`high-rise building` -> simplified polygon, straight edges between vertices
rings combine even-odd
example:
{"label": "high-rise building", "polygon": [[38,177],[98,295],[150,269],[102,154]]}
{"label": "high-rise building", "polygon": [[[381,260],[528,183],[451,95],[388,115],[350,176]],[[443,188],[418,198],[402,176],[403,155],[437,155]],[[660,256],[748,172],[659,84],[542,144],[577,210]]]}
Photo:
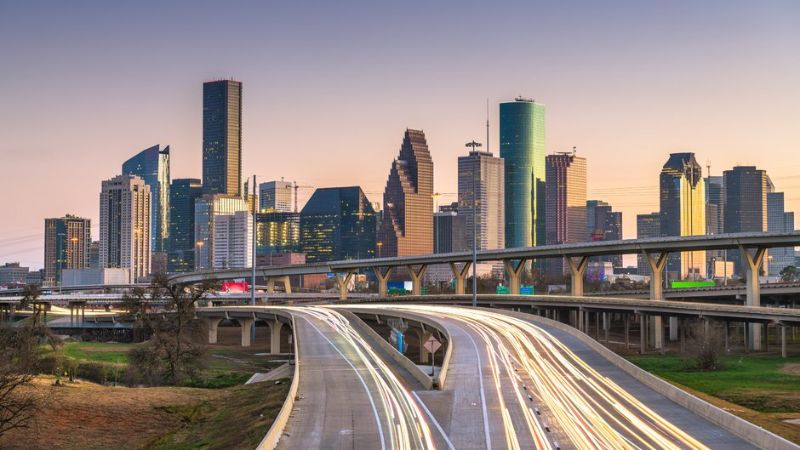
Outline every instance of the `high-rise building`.
{"label": "high-rise building", "polygon": [[[546,200],[546,244],[551,245],[586,241],[588,237],[586,225],[587,221],[587,162],[585,158],[576,156],[574,152],[567,152],[547,155],[545,160],[546,172],[545,196]],[[559,274],[568,273],[568,268],[563,260],[552,259],[547,261],[548,274]]]}
{"label": "high-rise building", "polygon": [[[458,214],[465,222],[466,240],[472,248],[473,228],[477,233],[477,250],[505,248],[504,238],[505,230],[504,166],[503,159],[494,156],[489,152],[472,151],[466,156],[458,157]],[[473,217],[477,218],[477,223],[473,225]]]}
{"label": "high-rise building", "polygon": [[[682,153],[672,153],[662,168],[660,176],[660,224],[662,236],[689,236],[706,234],[706,201],[705,182],[702,176],[702,167],[697,163],[694,153],[686,152]],[[667,271],[671,274],[671,278],[706,278],[706,251],[692,251],[668,256]]]}
{"label": "high-rise building", "polygon": [[465,216],[452,212],[439,212],[434,214],[434,253],[443,253],[458,252],[470,250],[472,246],[471,240],[467,238],[467,222]]}
{"label": "high-rise building", "polygon": [[[588,200],[586,203],[587,217],[587,233],[589,241],[610,241],[622,239],[622,213],[613,211],[613,207],[609,204],[603,201],[597,200]],[[611,262],[613,267],[622,267],[622,255],[609,255],[590,258],[592,262]]]}
{"label": "high-rise building", "polygon": [[317,189],[306,204],[300,214],[301,244],[308,263],[350,259],[374,258],[376,245],[375,226],[375,213],[369,201],[359,186],[352,187],[338,187]]}
{"label": "high-rise building", "polygon": [[95,268],[93,269],[101,268],[100,263],[99,251],[100,245],[99,241],[91,241],[89,248],[89,268]]}
{"label": "high-rise building", "polygon": [[234,196],[241,196],[241,140],[242,82],[230,80],[220,80],[203,83],[203,148],[202,181],[205,194],[224,194]]}
{"label": "high-rise building", "polygon": [[[657,237],[661,237],[661,223],[660,225],[661,214],[657,212],[647,214],[641,214],[637,215],[637,239],[641,239]],[[651,271],[648,263],[640,253],[637,257],[637,273],[640,275],[650,275]]]}
{"label": "high-rise building", "polygon": [[0,266],[0,286],[7,287],[15,287],[33,283],[28,283],[27,277],[30,272],[28,267],[21,267],[19,262],[14,262],[12,263],[6,263],[2,266]]}
{"label": "high-rise building", "polygon": [[[783,192],[770,192],[767,194],[768,226],[768,232],[788,233],[794,231],[794,212],[785,212],[785,201]],[[767,272],[769,276],[779,276],[780,272],[787,266],[794,265],[796,257],[794,247],[787,247],[785,248],[773,248],[769,250],[769,254],[767,258]]]}
{"label": "high-rise building", "polygon": [[[767,193],[769,192],[771,183],[765,170],[760,170],[753,166],[738,166],[724,172],[725,199],[724,220],[724,233],[755,232],[766,232],[768,227],[767,206]],[[744,264],[738,251],[728,251],[728,259],[734,263],[734,271],[742,276],[746,269],[746,264]]]}
{"label": "high-rise building", "polygon": [[44,276],[43,285],[48,286],[57,286],[61,284],[61,273],[63,269],[81,269],[89,267],[89,247],[91,243],[91,228],[89,219],[81,218],[69,214],[61,218],[51,218],[45,219],[45,231]]}
{"label": "high-rise building", "polygon": [[384,193],[383,202],[383,215],[378,239],[382,257],[419,255],[433,253],[433,164],[423,131],[407,129],[404,135],[398,158],[393,161]]}
{"label": "high-rise building", "polygon": [[712,206],[706,209],[714,213],[714,218],[708,214],[706,215],[707,225],[707,234],[720,234],[724,233],[724,217],[726,194],[724,180],[724,176],[709,176],[705,178],[706,183],[707,207]]}
{"label": "high-rise building", "polygon": [[151,223],[151,206],[152,198],[149,186],[139,176],[129,175],[120,175],[111,179],[103,181],[100,196],[100,265],[104,268],[128,268],[131,283],[137,282],[150,274],[151,262],[151,241],[150,237]]}
{"label": "high-rise building", "polygon": [[194,263],[196,242],[194,237],[195,202],[202,194],[202,185],[200,179],[187,178],[172,180],[170,192],[169,236],[168,243],[168,261],[167,270],[172,273],[193,271],[195,267]]}
{"label": "high-rise building", "polygon": [[300,214],[293,212],[263,212],[256,215],[256,238],[257,256],[261,255],[279,253],[290,253],[299,251],[300,245]]}
{"label": "high-rise building", "polygon": [[214,253],[214,229],[217,216],[233,214],[240,211],[248,211],[248,204],[242,197],[220,194],[206,195],[196,198],[194,205],[194,230],[195,270],[207,269],[212,268],[215,260]]}
{"label": "high-rise building", "polygon": [[162,149],[158,144],[140,152],[122,164],[122,175],[135,175],[142,179],[150,188],[152,200],[151,213],[151,251],[156,252],[166,252],[167,248],[169,232],[170,169],[170,147],[166,146]]}
{"label": "high-rise building", "polygon": [[213,269],[242,268],[252,267],[252,254],[253,218],[251,213],[246,210],[230,214],[219,215],[214,218],[213,238],[212,242],[213,248]]}
{"label": "high-rise building", "polygon": [[293,212],[292,202],[293,198],[293,187],[291,182],[281,180],[279,181],[271,181],[259,184],[260,199],[259,208],[260,212]]}
{"label": "high-rise building", "polygon": [[509,248],[541,245],[546,241],[545,224],[545,106],[532,100],[518,98],[512,102],[500,103],[500,157],[504,159],[505,203],[505,246]]}

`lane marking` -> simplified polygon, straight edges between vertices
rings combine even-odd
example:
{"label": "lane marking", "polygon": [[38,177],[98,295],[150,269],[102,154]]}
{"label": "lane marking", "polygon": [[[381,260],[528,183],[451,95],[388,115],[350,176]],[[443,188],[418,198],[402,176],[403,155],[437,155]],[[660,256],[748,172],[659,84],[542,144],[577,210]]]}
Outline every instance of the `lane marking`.
{"label": "lane marking", "polygon": [[469,332],[462,328],[461,330],[468,336],[474,347],[478,364],[480,392],[482,410],[484,425],[485,441],[487,450],[491,450],[492,448],[489,427],[488,413],[485,396],[483,378],[482,363],[477,344]]}
{"label": "lane marking", "polygon": [[439,423],[415,391],[411,391],[412,394],[418,402],[428,416],[431,420],[444,439],[447,445],[450,450],[455,450],[454,446],[447,435],[444,431]]}

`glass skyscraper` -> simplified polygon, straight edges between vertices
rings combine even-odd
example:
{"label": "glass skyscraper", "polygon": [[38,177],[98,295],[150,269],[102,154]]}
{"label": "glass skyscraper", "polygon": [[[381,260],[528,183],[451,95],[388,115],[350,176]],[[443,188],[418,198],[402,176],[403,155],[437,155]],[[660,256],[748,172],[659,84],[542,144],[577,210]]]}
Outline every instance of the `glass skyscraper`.
{"label": "glass skyscraper", "polygon": [[166,146],[162,149],[158,144],[142,151],[122,164],[122,175],[135,175],[142,179],[150,188],[152,200],[151,223],[151,251],[156,252],[165,252],[169,233],[170,168],[170,147]]}
{"label": "glass skyscraper", "polygon": [[89,267],[89,248],[91,241],[91,233],[90,220],[67,214],[64,218],[51,218],[45,219],[45,240],[44,273],[43,285],[48,286],[56,286],[61,284],[61,273],[63,269],[81,269]]}
{"label": "glass skyscraper", "polygon": [[308,263],[352,259],[374,258],[376,243],[376,215],[372,206],[359,186],[354,187],[338,187],[317,189],[304,207],[300,215],[301,244]]}
{"label": "glass skyscraper", "polygon": [[242,82],[230,80],[220,80],[203,83],[203,146],[202,179],[204,194],[224,194],[234,196],[241,196],[241,111]]}
{"label": "glass skyscraper", "polygon": [[[724,219],[724,233],[755,232],[765,232],[768,228],[767,194],[771,189],[771,182],[765,170],[760,170],[753,166],[737,166],[729,170],[724,171],[725,200]],[[745,273],[746,267],[738,251],[728,251],[728,259],[734,262],[734,270],[740,275]]]}
{"label": "glass skyscraper", "polygon": [[299,251],[300,239],[300,214],[292,212],[263,212],[256,215],[256,247],[257,255],[267,255],[276,253],[295,252]]}
{"label": "glass skyscraper", "polygon": [[199,179],[188,178],[172,180],[170,192],[170,203],[168,251],[168,272],[185,272],[194,270],[195,243],[194,230],[195,200],[202,195],[202,185]]}
{"label": "glass skyscraper", "polygon": [[517,98],[512,102],[500,103],[500,157],[504,159],[505,197],[505,248],[524,247],[542,245],[545,241],[545,120],[545,106],[532,100]]}

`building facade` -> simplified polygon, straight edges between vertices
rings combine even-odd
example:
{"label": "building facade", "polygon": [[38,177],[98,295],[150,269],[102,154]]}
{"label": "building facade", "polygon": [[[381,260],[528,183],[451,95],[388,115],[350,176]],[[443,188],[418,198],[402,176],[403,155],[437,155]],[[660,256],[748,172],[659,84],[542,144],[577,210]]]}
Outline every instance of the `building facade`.
{"label": "building facade", "polygon": [[[622,213],[613,211],[613,207],[609,204],[603,201],[597,200],[589,200],[586,202],[587,222],[587,232],[588,240],[593,241],[608,241],[621,240],[623,227],[622,218]],[[611,262],[613,267],[622,267],[622,255],[610,255],[590,258],[594,262]]]}
{"label": "building facade", "polygon": [[293,187],[291,182],[281,180],[279,181],[271,181],[259,184],[259,211],[264,212],[292,212],[293,208],[292,204],[293,198]]}
{"label": "building facade", "polygon": [[194,260],[195,256],[194,222],[195,216],[195,201],[202,196],[202,186],[201,179],[187,178],[172,180],[170,191],[170,202],[168,250],[168,256],[167,271],[171,273],[193,271],[195,266]]}
{"label": "building facade", "polygon": [[374,258],[376,245],[375,226],[376,215],[369,201],[359,186],[316,189],[300,214],[300,239],[302,251],[306,254],[306,261],[310,263],[350,259]]}
{"label": "building facade", "polygon": [[468,238],[466,217],[454,212],[439,212],[434,214],[434,253],[445,253],[466,251],[471,250],[472,246],[470,238]]}
{"label": "building facade", "polygon": [[263,212],[256,215],[256,223],[257,255],[264,255],[276,253],[290,253],[299,251],[300,247],[300,214],[293,212]]}
{"label": "building facade", "polygon": [[149,186],[139,177],[132,175],[122,175],[103,181],[100,196],[100,266],[104,268],[129,268],[130,284],[144,279],[150,274],[151,264],[151,241],[150,237],[151,223],[151,206],[152,198]]}
{"label": "building facade", "polygon": [[[652,238],[661,236],[661,226],[660,221],[661,217],[660,213],[655,212],[648,214],[641,214],[637,215],[637,239]],[[645,259],[643,255],[639,254],[637,257],[637,274],[645,276],[649,276],[651,272],[648,262]]]}
{"label": "building facade", "polygon": [[61,274],[64,269],[81,269],[89,267],[89,248],[91,244],[91,227],[89,219],[81,218],[69,214],[61,218],[51,218],[45,219],[45,232],[44,273],[43,286],[57,286],[61,284]]}
{"label": "building facade", "polygon": [[[768,230],[767,195],[770,189],[771,183],[765,170],[760,170],[753,166],[738,166],[724,172],[725,198],[724,221],[724,233],[755,232],[764,232]],[[728,251],[728,259],[734,263],[734,269],[737,274],[743,275],[746,269],[746,264],[744,264],[738,251]]]}
{"label": "building facade", "polygon": [[500,103],[500,157],[504,159],[505,229],[505,246],[509,248],[541,245],[546,241],[545,226],[545,105],[518,97],[515,101]]}
{"label": "building facade", "polygon": [[241,197],[222,194],[206,194],[196,199],[194,205],[194,239],[195,261],[195,270],[209,269],[213,267],[215,259],[214,252],[214,230],[216,217],[223,215],[231,215],[241,211],[248,211],[248,203]]}
{"label": "building facade", "polygon": [[224,194],[234,196],[241,196],[241,128],[242,106],[242,82],[230,80],[220,80],[203,83],[203,146],[202,179],[204,194]]}
{"label": "building facade", "polygon": [[[706,234],[706,202],[705,181],[702,176],[702,168],[697,162],[693,152],[671,153],[660,174],[660,224],[662,236],[689,236]],[[701,279],[706,277],[707,271],[706,251],[692,251],[668,256],[667,271],[671,279]]]}
{"label": "building facade", "polygon": [[158,144],[140,152],[122,164],[122,175],[135,175],[142,179],[150,188],[152,200],[151,213],[151,248],[153,252],[167,252],[169,227],[170,173],[170,147],[166,146],[162,149]]}
{"label": "building facade", "polygon": [[398,157],[392,164],[383,197],[383,215],[378,239],[383,257],[419,255],[433,253],[433,164],[423,131],[408,129],[405,133]]}
{"label": "building facade", "polygon": [[[545,225],[546,244],[550,245],[579,242],[583,242],[588,239],[586,226],[587,222],[587,162],[585,158],[576,156],[574,152],[547,155],[545,161],[546,170],[545,175],[546,220]],[[546,265],[548,273],[554,275],[568,273],[569,269],[563,260],[549,259]]]}
{"label": "building facade", "polygon": [[[505,247],[505,230],[504,163],[502,158],[496,157],[489,152],[480,152],[474,151],[465,156],[458,157],[458,207],[459,215],[465,222],[466,239],[472,249],[473,231],[475,229],[477,240],[476,245],[478,250],[497,249]],[[477,223],[473,225],[473,217],[477,218]]]}
{"label": "building facade", "polygon": [[[794,213],[785,211],[785,198],[783,192],[770,192],[767,194],[768,226],[768,232],[787,233],[794,231]],[[774,248],[770,249],[767,259],[767,274],[770,276],[779,276],[780,272],[786,267],[790,265],[794,265],[796,257],[794,247],[787,247],[785,248]]]}
{"label": "building facade", "polygon": [[227,214],[215,216],[214,221],[212,247],[213,245],[213,269],[227,269],[252,267],[253,231],[253,216],[248,210]]}
{"label": "building facade", "polygon": [[7,287],[18,287],[27,284],[27,278],[29,273],[29,268],[22,266],[17,261],[12,263],[6,263],[0,267],[0,286]]}

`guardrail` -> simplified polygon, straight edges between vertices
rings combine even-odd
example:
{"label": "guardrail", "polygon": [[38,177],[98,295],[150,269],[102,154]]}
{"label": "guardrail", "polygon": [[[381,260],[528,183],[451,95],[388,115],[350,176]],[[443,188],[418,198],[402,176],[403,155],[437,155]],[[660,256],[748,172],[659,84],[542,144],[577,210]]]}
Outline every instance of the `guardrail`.
{"label": "guardrail", "polygon": [[299,387],[300,377],[300,361],[299,348],[296,336],[295,318],[292,314],[292,329],[294,336],[294,344],[295,360],[293,377],[287,398],[278,414],[269,429],[267,433],[259,444],[256,450],[271,450],[276,447],[283,433],[292,411],[296,400]]}

